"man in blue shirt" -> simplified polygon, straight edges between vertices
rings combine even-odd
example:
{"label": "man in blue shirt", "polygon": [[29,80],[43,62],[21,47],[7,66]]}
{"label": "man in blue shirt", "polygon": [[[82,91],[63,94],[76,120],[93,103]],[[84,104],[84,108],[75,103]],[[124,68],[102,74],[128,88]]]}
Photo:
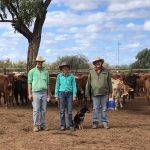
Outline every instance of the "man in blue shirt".
{"label": "man in blue shirt", "polygon": [[76,83],[75,78],[73,74],[68,72],[70,68],[70,66],[65,62],[64,62],[60,64],[59,67],[62,72],[57,75],[55,90],[55,96],[57,100],[59,97],[60,111],[60,130],[63,131],[64,131],[66,127],[65,114],[65,107],[67,107],[68,119],[68,128],[72,130],[73,129],[72,122],[72,102],[76,100],[76,94],[77,90],[76,87]]}

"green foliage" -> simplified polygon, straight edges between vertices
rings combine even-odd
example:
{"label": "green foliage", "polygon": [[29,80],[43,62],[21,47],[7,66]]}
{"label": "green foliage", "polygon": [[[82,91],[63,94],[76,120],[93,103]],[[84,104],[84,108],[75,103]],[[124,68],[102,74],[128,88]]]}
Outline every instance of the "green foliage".
{"label": "green foliage", "polygon": [[2,16],[5,18],[7,18],[7,13],[10,12],[10,13],[14,18],[14,20],[21,20],[24,24],[28,26],[28,27],[31,26],[32,22],[33,22],[35,17],[39,16],[40,18],[40,15],[43,10],[42,5],[42,0],[1,0],[0,3],[0,9],[2,12]]}
{"label": "green foliage", "polygon": [[59,64],[64,61],[68,63],[70,65],[71,69],[88,69],[89,67],[89,62],[87,58],[83,55],[77,55],[73,56],[70,56],[58,57],[56,61],[57,62],[52,63],[50,66],[51,69],[57,69],[59,68]]}
{"label": "green foliage", "polygon": [[137,61],[130,65],[130,68],[133,69],[146,69],[150,68],[150,49],[146,48],[147,49],[144,49],[137,54],[136,57]]}
{"label": "green foliage", "polygon": [[15,62],[15,63],[10,61],[10,59],[8,59],[4,61],[0,61],[0,68],[21,68],[19,69],[24,68],[26,68],[26,62],[25,61],[21,61]]}

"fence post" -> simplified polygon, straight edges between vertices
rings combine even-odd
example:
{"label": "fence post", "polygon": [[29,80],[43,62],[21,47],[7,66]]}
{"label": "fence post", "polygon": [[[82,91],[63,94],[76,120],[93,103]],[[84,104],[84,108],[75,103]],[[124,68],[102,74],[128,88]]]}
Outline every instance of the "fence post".
{"label": "fence post", "polygon": [[5,67],[4,69],[3,67],[3,71],[4,75],[6,75],[6,71],[7,72]]}

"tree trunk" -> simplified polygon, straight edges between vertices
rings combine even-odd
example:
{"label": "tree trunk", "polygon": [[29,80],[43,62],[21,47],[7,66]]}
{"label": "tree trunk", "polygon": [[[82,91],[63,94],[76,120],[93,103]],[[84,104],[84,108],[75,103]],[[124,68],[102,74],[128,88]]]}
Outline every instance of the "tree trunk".
{"label": "tree trunk", "polygon": [[36,36],[36,37],[37,38],[33,37],[33,40],[29,40],[28,42],[29,42],[28,50],[27,61],[27,74],[28,72],[28,71],[34,67],[35,67],[36,63],[36,61],[35,61],[38,54],[39,47],[40,45],[41,37],[40,36]]}

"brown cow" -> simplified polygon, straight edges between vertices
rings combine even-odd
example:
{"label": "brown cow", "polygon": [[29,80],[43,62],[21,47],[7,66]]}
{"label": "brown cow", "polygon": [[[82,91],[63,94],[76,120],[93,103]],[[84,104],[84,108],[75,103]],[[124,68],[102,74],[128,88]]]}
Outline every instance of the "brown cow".
{"label": "brown cow", "polygon": [[82,75],[80,76],[75,76],[77,88],[77,97],[78,103],[79,105],[83,105],[83,102],[86,102],[87,98],[86,100],[85,94],[85,90],[88,76],[86,75]]}
{"label": "brown cow", "polygon": [[149,77],[150,79],[150,75],[148,74],[139,74],[139,78],[136,79],[136,92],[137,96],[141,96],[145,94],[145,82]]}
{"label": "brown cow", "polygon": [[15,75],[14,88],[14,93],[16,104],[19,105],[20,104],[18,98],[19,97],[20,97],[20,101],[22,105],[26,104],[27,106],[28,100],[27,85],[27,76],[22,74],[17,74],[19,75]]}
{"label": "brown cow", "polygon": [[150,105],[150,78],[145,81],[146,94],[145,98],[149,105]]}
{"label": "brown cow", "polygon": [[50,91],[53,96],[55,93],[55,87],[56,81],[56,77],[50,77]]}
{"label": "brown cow", "polygon": [[13,105],[14,107],[13,98],[14,100],[13,91],[13,82],[14,80],[13,75],[0,75],[0,104],[1,102],[1,95],[3,92],[4,96],[4,102],[8,108],[8,105]]}

